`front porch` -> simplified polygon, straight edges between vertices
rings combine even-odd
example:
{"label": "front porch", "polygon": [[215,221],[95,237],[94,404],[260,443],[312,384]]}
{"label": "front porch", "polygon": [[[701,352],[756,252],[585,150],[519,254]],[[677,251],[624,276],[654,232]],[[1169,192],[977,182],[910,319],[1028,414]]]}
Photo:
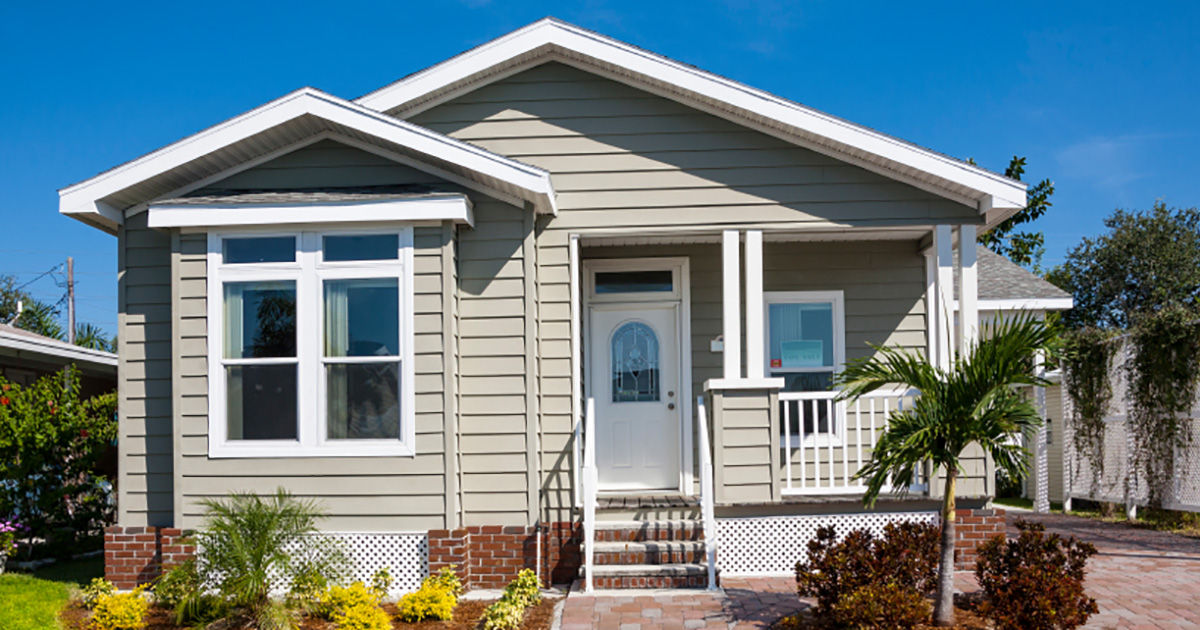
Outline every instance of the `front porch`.
{"label": "front porch", "polygon": [[[935,226],[921,230],[855,232],[856,237],[747,230],[635,240],[610,237],[571,236],[571,276],[577,282],[571,312],[577,336],[572,365],[579,408],[574,429],[575,500],[584,524],[585,567],[592,567],[597,530],[617,522],[650,524],[678,519],[695,521],[712,586],[716,583],[718,545],[759,543],[718,541],[718,531],[732,532],[739,519],[774,519],[775,534],[791,536],[827,523],[865,523],[872,528],[894,518],[931,518],[939,500],[936,471],[929,471],[912,486],[883,497],[879,514],[864,513],[860,501],[866,486],[855,476],[868,461],[891,412],[914,403],[916,391],[879,392],[852,403],[837,401],[828,384],[846,361],[870,355],[872,345],[900,345],[948,364],[956,346],[967,342],[977,328],[974,226]],[[968,463],[961,490],[967,509],[984,507],[991,488],[988,463],[982,455]],[[677,468],[679,476],[613,475],[606,467],[635,465],[650,456]],[[613,340],[636,324],[651,342],[639,341],[638,369],[622,373],[628,363]],[[642,428],[646,409],[677,424],[673,432]],[[659,262],[675,271],[648,280]],[[668,309],[674,316],[660,317],[647,308]],[[959,241],[969,244],[961,257],[953,255]],[[965,334],[953,336],[957,315]],[[961,313],[949,298],[960,295]],[[725,558],[740,555],[731,547]]]}

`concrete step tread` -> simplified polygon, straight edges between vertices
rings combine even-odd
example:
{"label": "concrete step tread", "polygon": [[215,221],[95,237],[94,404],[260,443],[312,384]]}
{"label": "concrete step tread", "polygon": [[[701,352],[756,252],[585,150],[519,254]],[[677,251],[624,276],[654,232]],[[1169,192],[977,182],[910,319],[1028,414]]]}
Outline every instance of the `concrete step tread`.
{"label": "concrete step tread", "polygon": [[[707,566],[700,564],[665,564],[663,565],[595,565],[593,569],[595,577],[612,576],[690,576],[707,575]],[[586,570],[581,567],[581,575]]]}

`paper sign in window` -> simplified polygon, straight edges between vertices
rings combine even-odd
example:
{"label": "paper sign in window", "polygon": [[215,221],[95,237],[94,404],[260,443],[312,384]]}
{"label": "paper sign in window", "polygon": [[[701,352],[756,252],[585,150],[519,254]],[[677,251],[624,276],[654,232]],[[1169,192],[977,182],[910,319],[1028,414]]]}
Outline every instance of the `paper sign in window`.
{"label": "paper sign in window", "polygon": [[809,368],[824,367],[824,352],[822,340],[793,340],[781,342],[781,362],[783,368]]}

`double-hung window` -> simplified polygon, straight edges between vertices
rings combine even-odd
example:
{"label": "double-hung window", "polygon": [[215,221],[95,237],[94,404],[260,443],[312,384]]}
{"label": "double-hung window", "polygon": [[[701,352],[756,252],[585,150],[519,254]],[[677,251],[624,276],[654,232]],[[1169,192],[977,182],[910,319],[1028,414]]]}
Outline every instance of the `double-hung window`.
{"label": "double-hung window", "polygon": [[414,455],[411,228],[363,232],[229,233],[209,235],[209,455],[215,457],[273,457]]}
{"label": "double-hung window", "polygon": [[765,354],[767,376],[784,379],[783,392],[821,392],[805,399],[783,402],[792,406],[787,415],[791,423],[786,432],[797,446],[802,441],[810,443],[840,439],[842,424],[830,392],[835,374],[844,363],[845,341],[844,300],[842,291],[813,291],[809,292],[768,292],[764,294],[767,335],[767,346]]}

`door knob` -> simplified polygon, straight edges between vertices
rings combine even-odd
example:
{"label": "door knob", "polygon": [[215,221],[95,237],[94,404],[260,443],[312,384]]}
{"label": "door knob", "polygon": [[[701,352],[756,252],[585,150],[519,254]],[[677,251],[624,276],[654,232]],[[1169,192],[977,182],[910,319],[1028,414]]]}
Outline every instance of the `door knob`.
{"label": "door knob", "polygon": [[673,397],[675,394],[673,391],[669,391],[668,394],[669,397]]}
{"label": "door knob", "polygon": [[668,405],[668,409],[670,410],[674,410],[675,408],[675,404],[673,403],[669,403]]}

